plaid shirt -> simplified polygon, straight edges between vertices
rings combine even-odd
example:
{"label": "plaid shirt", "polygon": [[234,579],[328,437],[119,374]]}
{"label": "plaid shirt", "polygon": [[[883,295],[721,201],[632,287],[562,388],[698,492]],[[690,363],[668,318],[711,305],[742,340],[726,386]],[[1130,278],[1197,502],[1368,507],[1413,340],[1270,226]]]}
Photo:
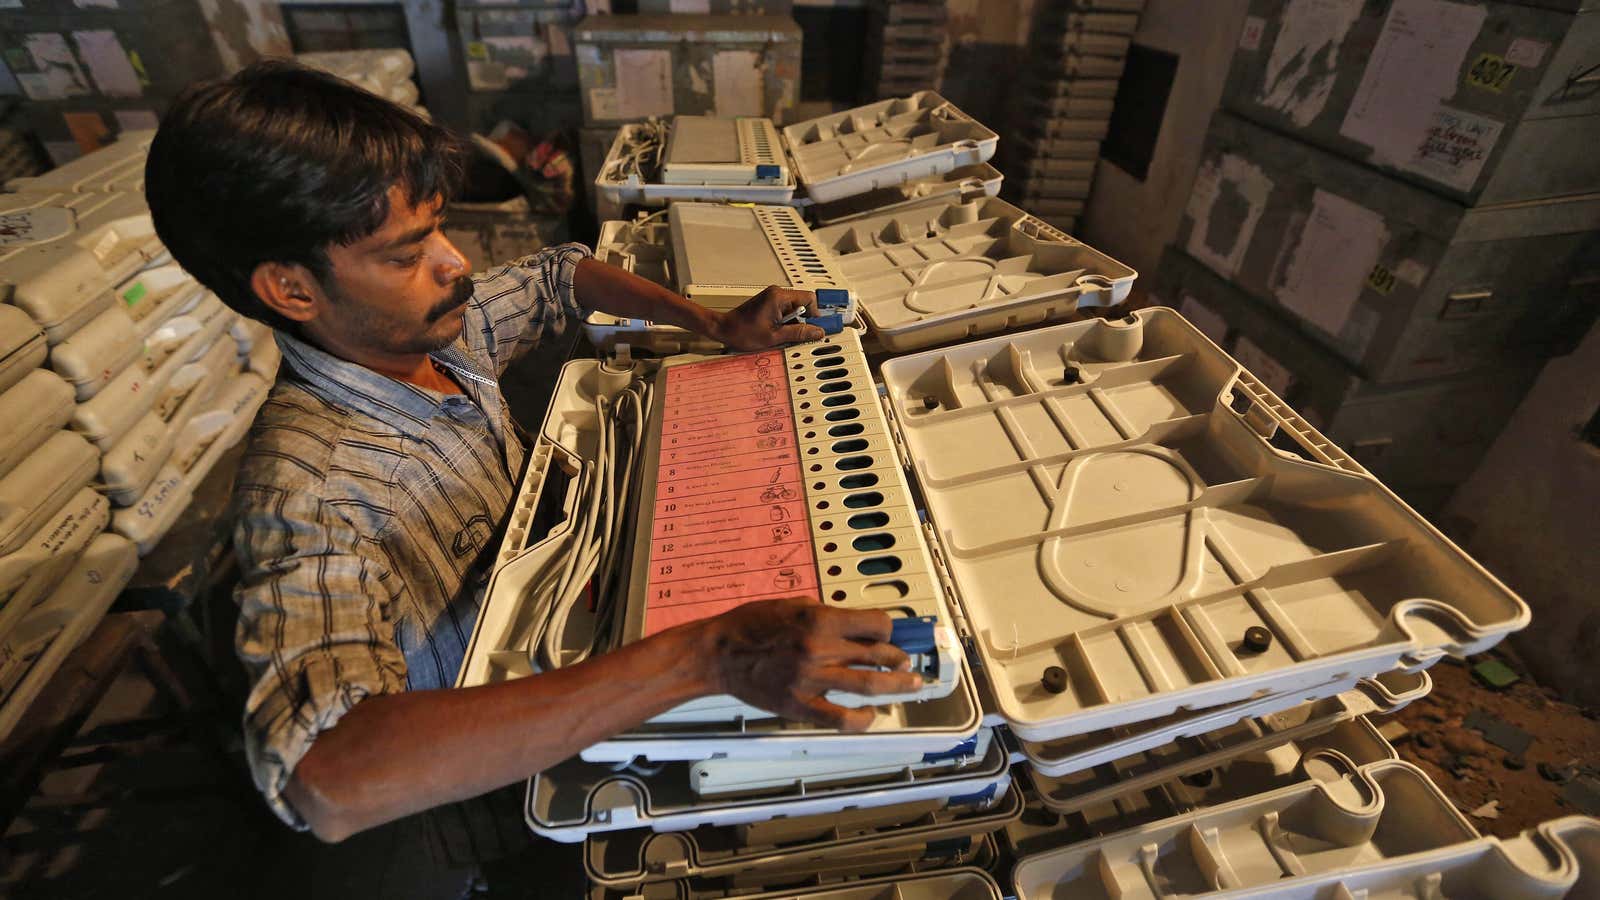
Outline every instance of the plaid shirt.
{"label": "plaid shirt", "polygon": [[[583,316],[571,290],[576,266],[590,251],[569,243],[477,276],[461,338],[432,357],[450,369],[466,393],[447,396],[388,378],[279,332],[284,368],[256,420],[238,478],[235,544],[241,567],[237,650],[252,681],[244,718],[245,745],[254,780],[276,813],[298,829],[306,826],[281,794],[294,768],[318,736],[368,695],[452,687],[476,621],[498,537],[524,463],[526,452],[496,380],[512,360]],[[492,858],[506,851],[481,845],[498,834],[509,847],[527,836],[464,821],[466,838],[448,838],[446,857]]]}

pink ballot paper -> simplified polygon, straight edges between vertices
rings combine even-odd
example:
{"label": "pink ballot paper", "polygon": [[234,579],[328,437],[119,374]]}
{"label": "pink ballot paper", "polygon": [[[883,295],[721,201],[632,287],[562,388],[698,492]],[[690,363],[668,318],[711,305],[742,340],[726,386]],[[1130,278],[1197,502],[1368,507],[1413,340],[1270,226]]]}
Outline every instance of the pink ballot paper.
{"label": "pink ballot paper", "polygon": [[755,599],[819,594],[796,432],[781,351],[770,351],[667,368],[662,408],[660,452],[654,500],[644,635],[714,615]]}

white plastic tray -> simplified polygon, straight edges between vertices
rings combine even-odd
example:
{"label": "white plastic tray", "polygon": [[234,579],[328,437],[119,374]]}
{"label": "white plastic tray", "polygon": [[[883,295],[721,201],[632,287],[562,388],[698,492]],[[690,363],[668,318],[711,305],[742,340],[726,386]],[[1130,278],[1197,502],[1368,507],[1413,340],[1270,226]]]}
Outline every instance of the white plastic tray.
{"label": "white plastic tray", "polygon": [[1056,326],[893,359],[881,367],[892,428],[927,503],[938,557],[965,618],[963,624],[1004,719],[1024,740],[1043,741],[1201,708],[1402,668],[1423,669],[1445,655],[1479,653],[1528,622],[1527,605],[1307,424],[1175,312],[1158,307],[1113,319]]}
{"label": "white plastic tray", "polygon": [[1576,816],[1556,820],[1513,840],[1483,838],[1419,769],[1395,759],[1353,768],[1340,754],[1312,752],[1306,765],[1314,777],[1297,785],[1142,826],[1109,837],[1023,858],[1013,872],[1018,899],[1070,896],[1075,898],[1252,897],[1293,898],[1419,896],[1505,900],[1592,896],[1600,874],[1600,821]]}
{"label": "white plastic tray", "polygon": [[6,634],[28,610],[48,596],[94,536],[104,530],[110,521],[110,506],[107,499],[89,487],[80,490],[52,516],[43,522],[19,549],[0,558],[0,636]]}
{"label": "white plastic tray", "polygon": [[1223,734],[1238,737],[1245,732],[1282,730],[1282,722],[1315,719],[1331,727],[1339,721],[1359,715],[1395,712],[1427,693],[1432,683],[1425,672],[1392,671],[1367,679],[1336,681],[1303,691],[1290,698],[1276,693],[1238,703],[1178,713],[1172,717],[1044,742],[1021,741],[1021,751],[1034,770],[1045,776],[1061,777],[1104,771],[1108,765],[1120,772],[1144,753],[1152,758],[1173,759],[1173,753],[1220,741]]}
{"label": "white plastic tray", "polygon": [[27,236],[0,249],[0,293],[10,291],[10,301],[25,311],[45,330],[49,342],[54,346],[112,304],[115,287],[162,252],[141,193],[108,193],[0,194],[0,212],[15,229],[27,231]]}
{"label": "white plastic tray", "polygon": [[13,179],[6,183],[7,191],[35,193],[68,193],[143,192],[145,163],[156,130],[123,131],[114,143],[78,158],[42,175]]}
{"label": "white plastic tray", "polygon": [[0,303],[0,391],[8,390],[35,369],[44,364],[48,356],[48,346],[43,330],[26,312],[8,303]]}
{"label": "white plastic tray", "polygon": [[[829,203],[944,175],[952,170],[985,163],[993,156],[999,137],[930,90],[903,98],[887,100],[787,126],[778,134],[767,119],[711,119],[695,116],[621,127],[594,182],[597,194],[611,204],[658,206],[685,200],[746,202],[777,205]],[[693,140],[679,140],[674,129],[693,129]]]}
{"label": "white plastic tray", "polygon": [[679,831],[702,826],[726,827],[785,818],[831,814],[853,809],[867,809],[907,803],[930,802],[945,806],[986,808],[1002,798],[1009,785],[1009,766],[1005,749],[997,740],[977,764],[953,771],[911,772],[866,779],[854,784],[812,786],[801,780],[786,790],[767,791],[740,798],[701,798],[689,788],[691,762],[668,762],[646,776],[618,770],[616,766],[568,760],[534,776],[529,783],[525,814],[531,830],[560,842],[577,842],[594,833],[644,827],[657,831]]}
{"label": "white plastic tray", "polygon": [[837,257],[843,279],[854,290],[871,334],[886,350],[897,352],[1058,319],[1080,308],[1113,306],[1125,299],[1137,275],[1133,270],[1004,201],[987,199],[926,204],[816,229],[816,239]]}
{"label": "white plastic tray", "polygon": [[999,830],[1022,813],[1022,796],[1014,785],[992,808],[949,807],[937,800],[805,817],[787,817],[763,823],[727,827],[705,826],[688,831],[663,833],[641,830],[599,833],[585,840],[585,868],[592,882],[610,887],[622,887],[677,878],[802,871],[821,860],[870,854],[891,849],[978,836]]}
{"label": "white plastic tray", "polygon": [[[19,643],[28,642],[29,636],[54,635],[32,660],[22,663],[23,673],[16,687],[0,701],[0,740],[4,739],[65,658],[95,627],[135,572],[137,561],[133,548],[125,539],[109,534],[99,534],[91,543],[48,599],[39,605],[19,624],[10,637],[0,634],[0,643],[16,638]],[[0,657],[8,652],[0,647]],[[0,660],[0,669],[7,664]]]}
{"label": "white plastic tray", "polygon": [[66,431],[57,431],[0,480],[0,554],[13,553],[75,494],[90,482],[98,468],[99,457],[94,448],[79,436]]}
{"label": "white plastic tray", "polygon": [[54,433],[62,429],[70,419],[74,408],[74,391],[65,381],[47,370],[35,369],[26,374],[21,380],[0,394],[0,422],[6,423],[6,428],[0,431],[0,476],[4,476]]}

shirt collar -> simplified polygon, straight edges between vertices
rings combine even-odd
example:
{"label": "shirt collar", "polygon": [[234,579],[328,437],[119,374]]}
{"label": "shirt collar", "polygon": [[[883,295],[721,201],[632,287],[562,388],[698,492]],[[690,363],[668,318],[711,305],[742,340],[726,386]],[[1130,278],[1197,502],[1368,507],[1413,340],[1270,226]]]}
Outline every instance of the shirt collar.
{"label": "shirt collar", "polygon": [[[281,330],[274,329],[274,334],[281,352],[299,378],[314,391],[329,401],[395,424],[397,416],[418,426],[423,426],[440,411],[440,400],[425,390],[340,358]],[[435,355],[448,362],[474,369],[466,354],[451,346]]]}

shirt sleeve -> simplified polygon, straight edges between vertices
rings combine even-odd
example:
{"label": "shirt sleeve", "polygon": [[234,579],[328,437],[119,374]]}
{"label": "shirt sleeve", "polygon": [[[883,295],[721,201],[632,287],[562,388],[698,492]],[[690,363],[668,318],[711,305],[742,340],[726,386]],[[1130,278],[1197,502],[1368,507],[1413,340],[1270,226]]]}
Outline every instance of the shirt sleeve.
{"label": "shirt sleeve", "polygon": [[385,612],[391,607],[376,554],[363,555],[358,534],[337,511],[311,492],[258,484],[240,485],[235,547],[241,567],[237,650],[251,683],[243,720],[246,754],[254,780],[276,814],[295,828],[306,829],[306,823],[286,802],[282,792],[295,768],[317,738],[366,697],[404,691],[407,667]]}
{"label": "shirt sleeve", "polygon": [[589,248],[579,244],[569,243],[545,249],[473,277],[475,288],[471,304],[478,311],[483,330],[483,342],[496,367],[496,374],[503,373],[510,363],[536,345],[546,335],[561,336],[569,325],[580,324],[587,314],[575,297],[573,283],[577,264],[593,255]]}

